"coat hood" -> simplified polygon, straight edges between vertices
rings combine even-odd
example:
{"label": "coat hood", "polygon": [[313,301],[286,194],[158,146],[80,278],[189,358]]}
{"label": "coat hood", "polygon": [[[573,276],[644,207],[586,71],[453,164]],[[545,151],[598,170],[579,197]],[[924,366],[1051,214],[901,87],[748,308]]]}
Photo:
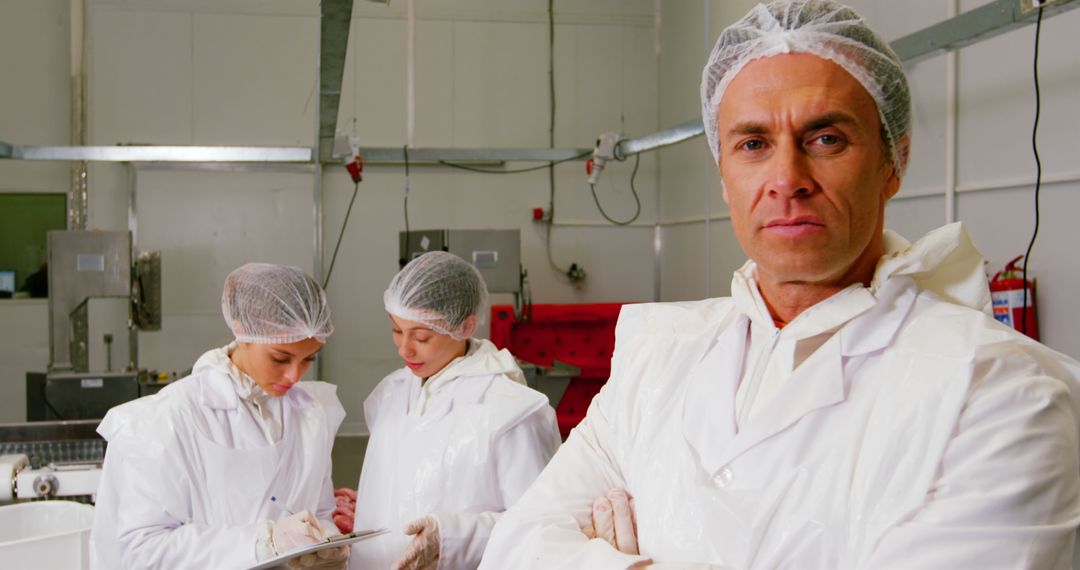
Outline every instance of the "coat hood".
{"label": "coat hood", "polygon": [[884,234],[886,253],[879,262],[871,284],[872,290],[877,290],[892,276],[910,276],[920,288],[931,292],[944,300],[991,314],[992,310],[989,287],[984,267],[986,261],[974,245],[960,222],[956,222],[933,230],[912,245],[896,233],[886,230]]}
{"label": "coat hood", "polygon": [[470,349],[467,355],[453,362],[437,374],[437,376],[457,377],[502,374],[521,384],[525,384],[525,377],[512,354],[506,349],[499,349],[487,339],[470,339]]}

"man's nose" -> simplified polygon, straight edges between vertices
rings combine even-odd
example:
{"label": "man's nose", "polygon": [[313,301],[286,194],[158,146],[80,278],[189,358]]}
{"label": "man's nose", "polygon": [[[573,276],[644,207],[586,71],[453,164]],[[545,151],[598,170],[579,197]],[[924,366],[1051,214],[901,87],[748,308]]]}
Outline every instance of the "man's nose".
{"label": "man's nose", "polygon": [[807,157],[796,144],[785,144],[777,147],[770,159],[770,167],[766,190],[770,197],[784,199],[799,198],[807,196],[812,193],[814,186]]}

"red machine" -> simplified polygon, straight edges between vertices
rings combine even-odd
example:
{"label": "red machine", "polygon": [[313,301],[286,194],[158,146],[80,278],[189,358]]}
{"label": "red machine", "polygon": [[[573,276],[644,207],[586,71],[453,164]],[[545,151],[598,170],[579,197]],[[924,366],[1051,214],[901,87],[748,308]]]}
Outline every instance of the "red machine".
{"label": "red machine", "polygon": [[614,348],[614,330],[623,303],[572,305],[532,304],[531,319],[520,322],[515,318],[513,308],[508,305],[493,306],[491,310],[491,341],[500,348],[506,348],[518,358],[543,367],[550,367],[555,359],[581,369],[580,375],[573,377],[555,410],[563,439],[583,419],[591,401],[609,377],[611,356]]}

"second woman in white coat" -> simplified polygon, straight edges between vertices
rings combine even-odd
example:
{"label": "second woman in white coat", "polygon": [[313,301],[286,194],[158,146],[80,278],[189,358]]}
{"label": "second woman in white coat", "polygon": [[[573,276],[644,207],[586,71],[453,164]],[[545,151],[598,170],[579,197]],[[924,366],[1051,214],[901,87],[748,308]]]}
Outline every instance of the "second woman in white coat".
{"label": "second woman in white coat", "polygon": [[472,338],[487,300],[486,287],[476,267],[447,252],[430,252],[415,259],[394,277],[383,297],[396,347],[406,366],[386,376],[364,403],[364,413],[371,434],[359,484],[354,529],[388,527],[392,533],[354,545],[349,568],[468,569],[478,566],[495,520],[527,489],[555,452],[560,441],[553,411],[544,395],[525,386],[523,374],[508,351],[498,349],[487,340]]}

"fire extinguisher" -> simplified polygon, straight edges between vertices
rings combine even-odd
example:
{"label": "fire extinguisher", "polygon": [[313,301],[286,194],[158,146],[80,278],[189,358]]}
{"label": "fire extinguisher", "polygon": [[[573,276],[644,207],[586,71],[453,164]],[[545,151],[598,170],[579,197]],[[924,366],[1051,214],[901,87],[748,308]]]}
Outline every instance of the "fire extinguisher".
{"label": "fire extinguisher", "polygon": [[1030,279],[1026,281],[1022,278],[1023,270],[1016,265],[1024,256],[1019,256],[1007,263],[1003,270],[997,272],[989,283],[991,294],[994,318],[1018,331],[1023,332],[1036,341],[1039,340],[1036,311],[1035,296],[1035,279]]}

